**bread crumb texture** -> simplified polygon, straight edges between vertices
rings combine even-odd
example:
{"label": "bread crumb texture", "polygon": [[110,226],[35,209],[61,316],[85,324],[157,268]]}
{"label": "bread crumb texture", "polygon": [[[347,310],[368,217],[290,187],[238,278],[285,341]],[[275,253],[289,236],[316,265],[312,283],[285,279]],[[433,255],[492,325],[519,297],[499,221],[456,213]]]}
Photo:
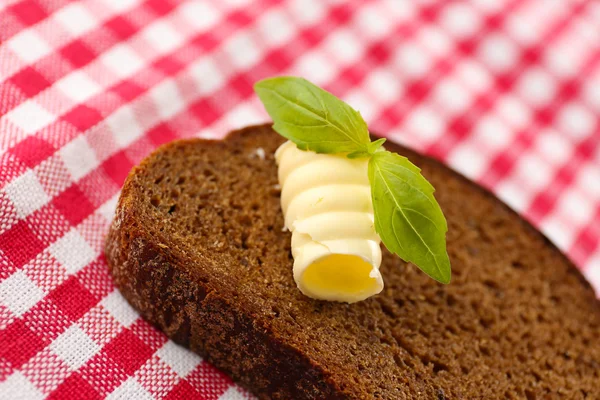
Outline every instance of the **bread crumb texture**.
{"label": "bread crumb texture", "polygon": [[381,268],[386,287],[380,295],[352,305],[314,300],[302,295],[293,282],[289,232],[284,232],[274,152],[283,141],[267,124],[233,132],[225,141],[188,140],[174,142],[161,147],[132,171],[123,188],[116,217],[106,242],[106,254],[115,282],[132,305],[174,340],[193,349],[263,399],[600,399],[600,306],[592,290],[573,265],[546,239],[494,197],[438,163],[392,143],[385,146],[410,158],[436,188],[436,196],[448,220],[448,250],[452,265],[452,283],[441,286],[413,266],[385,252]]}

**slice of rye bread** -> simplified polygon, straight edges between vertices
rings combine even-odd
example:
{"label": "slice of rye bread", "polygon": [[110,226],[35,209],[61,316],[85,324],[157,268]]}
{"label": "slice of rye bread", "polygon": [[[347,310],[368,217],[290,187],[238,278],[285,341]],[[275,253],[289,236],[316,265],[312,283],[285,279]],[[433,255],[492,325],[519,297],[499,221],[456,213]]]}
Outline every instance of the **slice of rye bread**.
{"label": "slice of rye bread", "polygon": [[450,285],[438,284],[413,266],[386,252],[381,268],[386,285],[382,294],[352,305],[313,300],[300,294],[293,279],[289,232],[284,232],[274,152],[284,140],[267,125],[250,127],[233,133],[225,141],[183,140],[164,145],[131,171],[122,191],[115,219],[106,242],[106,256],[116,283],[133,307],[175,341],[194,350],[263,399],[329,399],[340,398],[417,399],[511,399],[600,399],[600,307],[592,289],[575,267],[550,242],[495,197],[439,163],[388,142],[386,148],[409,157],[437,189],[436,196],[448,220],[448,247],[453,273]]}

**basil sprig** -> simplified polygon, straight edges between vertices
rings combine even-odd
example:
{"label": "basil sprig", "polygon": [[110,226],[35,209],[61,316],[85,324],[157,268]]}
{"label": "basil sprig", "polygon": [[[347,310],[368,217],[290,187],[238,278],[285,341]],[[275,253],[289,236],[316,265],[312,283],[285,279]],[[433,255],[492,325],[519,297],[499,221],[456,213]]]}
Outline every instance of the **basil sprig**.
{"label": "basil sprig", "polygon": [[375,229],[387,249],[405,260],[414,264],[433,279],[445,284],[449,283],[451,278],[451,266],[446,250],[447,223],[441,209],[434,196],[434,188],[421,174],[419,169],[406,158],[385,150],[381,147],[385,140],[381,138],[371,143],[367,126],[360,113],[335,96],[302,78],[294,77],[275,77],[256,82],[254,89],[274,122],[273,128],[281,135],[296,144],[300,149],[330,154],[343,153],[350,158],[369,157],[368,170],[375,220]]}

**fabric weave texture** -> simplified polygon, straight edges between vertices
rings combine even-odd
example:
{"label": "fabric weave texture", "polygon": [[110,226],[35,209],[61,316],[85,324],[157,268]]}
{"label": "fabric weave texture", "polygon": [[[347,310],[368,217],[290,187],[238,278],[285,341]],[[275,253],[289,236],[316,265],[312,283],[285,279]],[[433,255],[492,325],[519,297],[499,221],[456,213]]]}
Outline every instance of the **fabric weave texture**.
{"label": "fabric weave texture", "polygon": [[199,357],[175,344],[139,317],[113,286],[103,254],[103,240],[111,221],[122,184],[130,169],[163,142],[186,137],[222,138],[229,130],[268,120],[252,88],[253,82],[272,75],[300,75],[333,92],[359,110],[374,132],[439,159],[489,189],[541,230],[576,263],[593,285],[600,291],[600,31],[600,2],[529,0],[455,2],[451,1],[223,0],[215,1],[139,0],[7,0],[0,2],[0,399],[246,399],[252,396]]}

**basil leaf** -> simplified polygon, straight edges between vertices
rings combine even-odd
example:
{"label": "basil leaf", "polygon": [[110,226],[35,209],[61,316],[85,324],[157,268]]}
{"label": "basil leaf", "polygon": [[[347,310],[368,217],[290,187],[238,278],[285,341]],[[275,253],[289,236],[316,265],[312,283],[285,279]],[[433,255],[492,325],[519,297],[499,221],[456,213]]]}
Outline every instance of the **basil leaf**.
{"label": "basil leaf", "polygon": [[374,154],[375,152],[380,151],[380,147],[382,152],[384,150],[386,150],[382,148],[382,146],[386,141],[386,139],[385,138],[381,138],[376,140],[375,141],[370,143],[368,147],[368,150],[370,154]]}
{"label": "basil leaf", "polygon": [[387,248],[405,260],[413,263],[431,277],[443,283],[449,283],[451,278],[450,262],[446,250],[445,235],[447,231],[447,224],[439,205],[433,196],[434,188],[420,173],[419,169],[404,157],[388,152],[382,146],[386,139],[381,139],[371,142],[366,124],[358,112],[330,93],[301,78],[293,77],[277,77],[260,81],[253,87],[274,122],[273,129],[297,145],[302,150],[310,150],[319,153],[345,153],[348,158],[370,157],[368,168],[375,218],[374,227]]}
{"label": "basil leaf", "polygon": [[373,154],[378,151],[385,151],[382,147],[386,140],[385,138],[380,138],[373,142],[368,145],[366,150],[361,150],[357,151],[347,154],[348,158],[352,159],[364,157],[369,157]]}
{"label": "basil leaf", "polygon": [[370,158],[368,167],[375,218],[375,228],[387,249],[396,254],[406,261],[413,263],[433,279],[445,284],[449,283],[451,278],[451,266],[446,250],[446,241],[447,223],[439,205],[433,195],[434,188],[420,173],[420,169],[403,156],[385,151],[378,151]]}
{"label": "basil leaf", "polygon": [[254,89],[274,122],[273,129],[281,135],[295,143],[301,150],[310,150],[319,153],[369,153],[368,148],[370,140],[366,123],[357,111],[333,95],[302,78],[282,76],[263,80],[256,83]]}

